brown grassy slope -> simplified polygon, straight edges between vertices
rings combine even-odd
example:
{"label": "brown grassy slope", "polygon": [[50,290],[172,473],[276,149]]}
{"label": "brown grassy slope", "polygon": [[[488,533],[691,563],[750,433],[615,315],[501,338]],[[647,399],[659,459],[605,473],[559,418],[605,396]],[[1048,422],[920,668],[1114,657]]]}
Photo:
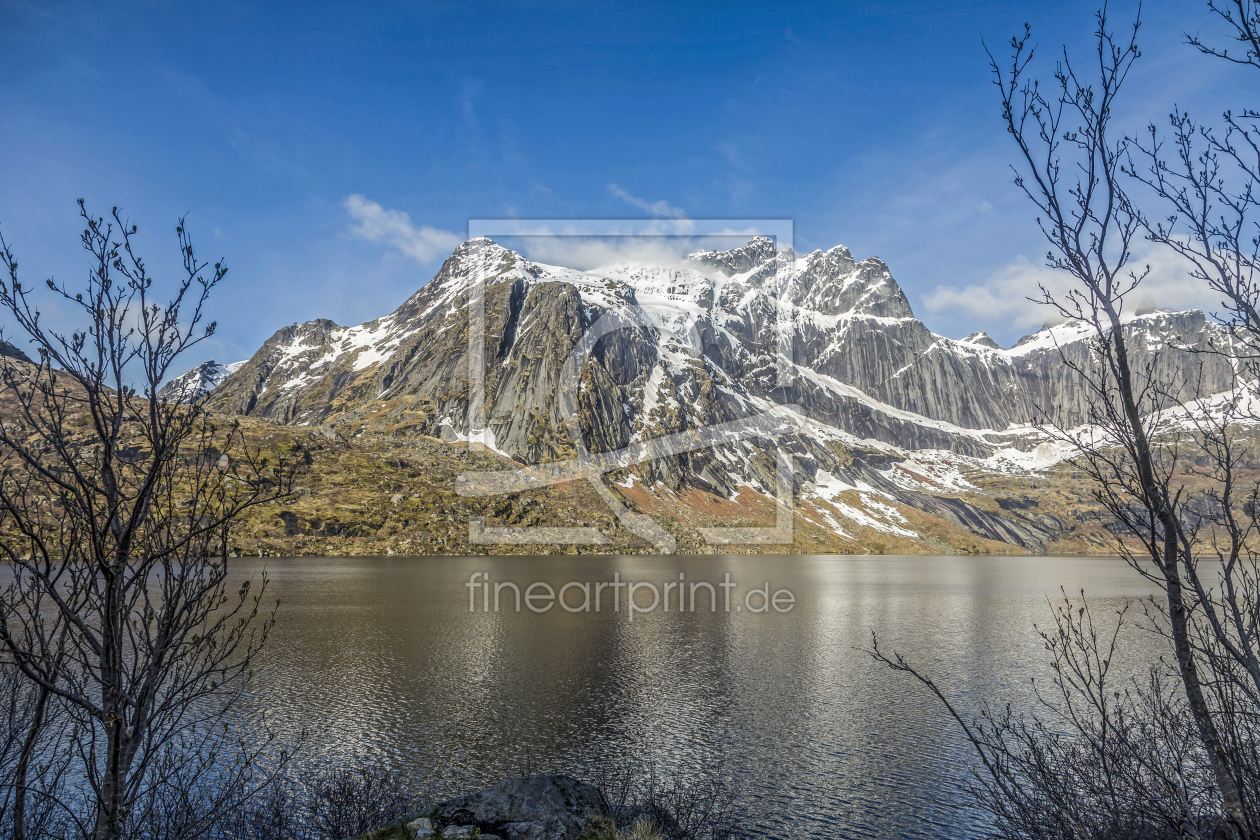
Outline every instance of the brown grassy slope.
{"label": "brown grassy slope", "polygon": [[[285,451],[298,444],[311,453],[292,497],[248,512],[234,532],[233,550],[250,556],[342,556],[346,555],[593,552],[639,553],[656,551],[650,543],[624,529],[590,483],[581,481],[491,498],[464,498],[455,493],[455,479],[463,471],[513,469],[512,462],[495,454],[366,421],[355,424],[338,424],[336,432],[280,425],[239,417],[251,445]],[[696,528],[709,526],[773,526],[773,500],[746,488],[733,501],[692,487],[679,494],[662,487],[623,486],[626,472],[608,475],[608,484],[630,509],[651,516],[674,536],[682,553],[1002,553],[1026,553],[1016,546],[983,539],[951,523],[910,508],[898,508],[916,536],[891,535],[847,521],[822,501],[798,500],[792,545],[707,545]],[[1086,512],[1075,500],[1088,498],[1079,481],[1055,479],[1073,489],[1049,492],[1027,478],[998,481],[983,492],[959,495],[972,503],[999,512],[999,497],[1068,519]],[[483,517],[486,526],[596,527],[610,539],[610,545],[470,545],[469,517]],[[842,535],[827,527],[825,513],[831,513],[847,533]],[[860,509],[861,498],[853,491],[843,501]]]}
{"label": "brown grassy slope", "polygon": [[[404,407],[388,405],[339,417],[335,429],[288,426],[248,417],[220,417],[221,423],[240,422],[247,446],[264,451],[274,459],[305,451],[294,495],[247,511],[232,532],[233,553],[255,556],[593,552],[639,553],[655,551],[650,543],[624,529],[591,484],[583,481],[491,498],[463,498],[455,492],[455,478],[465,470],[513,470],[513,464],[502,456],[418,434]],[[803,499],[796,504],[792,545],[708,545],[696,529],[708,526],[768,526],[774,523],[774,501],[746,488],[732,500],[694,488],[678,493],[659,485],[650,488],[638,481],[628,488],[625,471],[606,476],[607,485],[631,510],[651,516],[676,538],[679,553],[1026,553],[1016,546],[982,539],[962,528],[918,510],[896,505],[912,537],[859,526],[822,501]],[[978,490],[953,494],[980,508],[1018,517],[1051,514],[1068,524],[1061,539],[1047,547],[1048,553],[1111,553],[1114,540],[1102,526],[1088,480],[1068,463],[1036,475],[1005,476],[977,470],[965,476]],[[609,538],[608,545],[469,545],[469,517],[483,517],[486,526],[595,527]],[[861,510],[860,494],[852,490],[840,500]],[[1212,482],[1210,475],[1189,475],[1189,484],[1202,487]],[[0,414],[10,416],[13,406],[0,396]],[[827,526],[828,514],[845,530],[842,535]],[[1249,461],[1248,478],[1260,473]]]}

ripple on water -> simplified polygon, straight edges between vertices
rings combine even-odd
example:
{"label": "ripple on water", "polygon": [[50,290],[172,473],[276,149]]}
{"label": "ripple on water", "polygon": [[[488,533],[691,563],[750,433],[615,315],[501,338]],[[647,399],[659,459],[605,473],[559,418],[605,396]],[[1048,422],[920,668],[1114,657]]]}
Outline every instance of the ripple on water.
{"label": "ripple on water", "polygon": [[[971,755],[942,708],[912,682],[875,664],[864,652],[872,630],[931,673],[969,708],[989,697],[1027,701],[1029,677],[1042,674],[1042,649],[1031,623],[1048,619],[1047,597],[1084,588],[1101,608],[1148,592],[1147,584],[1114,558],[954,557],[550,557],[277,559],[236,561],[235,574],[256,575],[265,565],[280,606],[277,626],[258,665],[253,706],[289,735],[305,727],[313,737],[307,755],[324,759],[372,758],[403,770],[424,793],[444,794],[538,768],[652,764],[662,775],[692,777],[715,769],[735,781],[754,837],[957,838],[978,834],[982,821],[964,808],[955,787],[971,767]],[[469,612],[468,578],[477,571],[515,583],[625,580],[661,583],[678,580],[720,582],[727,571],[739,585],[730,613],[698,611],[643,614],[546,612]],[[766,582],[793,592],[797,604],[786,614],[733,612],[746,590]],[[1135,670],[1151,659],[1150,640],[1136,637],[1123,654]]]}

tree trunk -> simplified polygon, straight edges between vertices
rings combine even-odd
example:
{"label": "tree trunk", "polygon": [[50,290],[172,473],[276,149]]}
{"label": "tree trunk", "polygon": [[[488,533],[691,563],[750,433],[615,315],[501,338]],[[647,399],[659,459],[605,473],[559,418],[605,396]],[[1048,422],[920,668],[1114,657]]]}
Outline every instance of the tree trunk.
{"label": "tree trunk", "polygon": [[1182,555],[1180,540],[1181,526],[1176,511],[1171,508],[1165,489],[1157,479],[1153,448],[1143,423],[1118,313],[1109,307],[1107,312],[1111,324],[1112,350],[1122,405],[1132,439],[1136,464],[1148,508],[1163,528],[1163,558],[1153,557],[1162,572],[1169,611],[1170,626],[1179,673],[1201,742],[1207,754],[1222,800],[1222,807],[1230,825],[1229,836],[1235,840],[1245,840],[1249,837],[1240,790],[1203,692],[1191,645],[1180,569],[1187,559]]}
{"label": "tree trunk", "polygon": [[1175,547],[1172,560],[1166,554],[1164,573],[1169,609],[1170,624],[1179,671],[1202,744],[1207,752],[1222,799],[1222,807],[1231,827],[1230,836],[1244,840],[1249,837],[1240,788],[1232,772],[1231,762],[1225,751],[1205,698],[1191,647],[1181,582],[1178,574],[1180,563]]}
{"label": "tree trunk", "polygon": [[94,840],[119,840],[123,836],[126,820],[125,792],[131,761],[131,748],[127,741],[124,723],[121,718],[116,717],[106,722],[108,732],[106,762],[102,777]]}
{"label": "tree trunk", "polygon": [[[100,657],[100,675],[104,689],[102,694],[103,720],[106,731],[106,752],[102,773],[94,840],[120,840],[125,826],[126,786],[130,761],[126,715],[119,686],[120,671],[116,658],[121,654],[123,633],[120,625],[124,617],[120,614],[120,588],[122,577],[111,569],[106,572],[105,598],[102,612],[103,642]],[[107,484],[112,484],[110,471],[105,469],[104,474]]]}
{"label": "tree trunk", "polygon": [[43,726],[43,721],[49,694],[48,688],[41,686],[30,728],[22,747],[19,759],[14,774],[14,807],[13,811],[14,821],[14,840],[26,840],[26,822],[27,778],[30,759]]}

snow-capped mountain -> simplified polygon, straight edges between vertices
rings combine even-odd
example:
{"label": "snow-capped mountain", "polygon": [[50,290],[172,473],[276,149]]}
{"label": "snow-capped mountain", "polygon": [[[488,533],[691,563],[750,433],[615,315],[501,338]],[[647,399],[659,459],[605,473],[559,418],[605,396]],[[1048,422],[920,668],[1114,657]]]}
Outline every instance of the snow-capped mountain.
{"label": "snow-capped mountain", "polygon": [[[918,319],[885,264],[874,257],[857,262],[843,246],[801,256],[758,237],[737,250],[691,254],[680,266],[621,264],[585,272],[537,263],[483,238],[462,243],[430,282],[389,315],[352,328],[321,319],[281,329],[217,387],[210,401],[214,409],[295,424],[387,419],[394,434],[421,433],[458,441],[473,437],[525,464],[571,459],[582,450],[616,455],[648,485],[693,486],[729,497],[745,485],[773,493],[776,451],[789,458],[797,490],[828,500],[843,519],[877,521],[890,530],[903,527],[887,501],[927,511],[988,537],[1035,548],[1055,533],[1055,518],[1003,517],[939,495],[954,478],[930,481],[932,459],[1017,464],[1053,457],[1053,452],[1020,452],[1031,423],[1048,418],[1068,427],[1088,421],[1088,400],[1069,364],[1090,364],[1089,330],[1072,322],[1044,330],[1005,350],[981,332],[957,341],[934,334]],[[1193,351],[1228,338],[1199,312],[1158,312],[1132,318],[1125,327],[1138,369],[1151,360],[1159,372],[1194,370],[1197,378],[1171,397],[1226,391],[1235,385],[1229,360]],[[671,435],[698,435],[752,418],[773,425],[760,432],[645,459],[630,458],[629,448]],[[470,405],[470,355],[484,372],[484,396]],[[471,343],[470,301],[483,303],[485,332]],[[839,500],[852,490],[867,503],[861,511]],[[916,473],[891,468],[906,459],[923,462]]]}
{"label": "snow-capped mountain", "polygon": [[159,389],[157,396],[163,401],[188,404],[196,401],[212,391],[232,373],[244,366],[248,360],[241,361],[225,365],[209,360],[184,374],[169,381]]}

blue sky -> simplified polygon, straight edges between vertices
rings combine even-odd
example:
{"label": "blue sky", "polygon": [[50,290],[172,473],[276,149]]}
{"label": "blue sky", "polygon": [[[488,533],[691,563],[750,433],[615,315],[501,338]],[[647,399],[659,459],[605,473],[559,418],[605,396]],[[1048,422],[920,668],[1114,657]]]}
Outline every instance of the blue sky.
{"label": "blue sky", "polygon": [[[607,3],[33,3],[0,1],[0,228],[32,275],[71,280],[86,267],[77,250],[76,197],[103,213],[117,203],[140,225],[144,250],[156,267],[173,265],[175,218],[184,213],[203,256],[224,257],[232,270],[213,307],[222,331],[201,354],[225,362],[247,357],[280,326],[320,316],[353,325],[386,313],[430,278],[471,217],[599,218],[681,213],[693,218],[793,218],[798,251],[847,244],[856,257],[881,256],[929,327],[954,338],[984,328],[1006,345],[1036,328],[1037,311],[1020,302],[1045,253],[1027,206],[1010,183],[1011,142],[1003,132],[980,37],[998,49],[1029,20],[1047,69],[1062,44],[1083,58],[1089,49],[1094,4],[1073,2]],[[1132,128],[1165,117],[1174,102],[1206,116],[1235,105],[1249,78],[1180,44],[1182,31],[1220,32],[1198,2],[1155,2],[1144,6],[1143,51],[1122,117]],[[404,249],[361,236],[363,207],[376,207],[408,235]],[[1152,305],[1207,304],[1172,273],[1152,290]],[[1114,20],[1130,19],[1133,5],[1113,4]]]}

